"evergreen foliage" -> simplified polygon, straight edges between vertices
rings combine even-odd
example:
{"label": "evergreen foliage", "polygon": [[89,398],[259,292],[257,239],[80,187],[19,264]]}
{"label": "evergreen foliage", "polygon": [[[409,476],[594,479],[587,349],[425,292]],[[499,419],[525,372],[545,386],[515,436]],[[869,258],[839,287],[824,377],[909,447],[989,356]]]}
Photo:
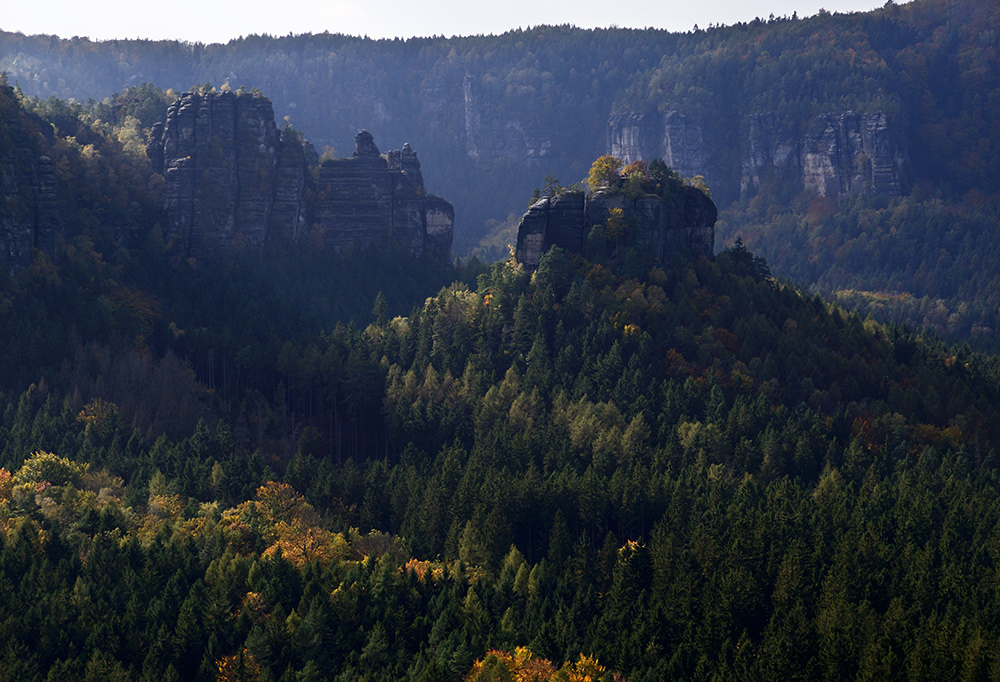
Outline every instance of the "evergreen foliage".
{"label": "evergreen foliage", "polygon": [[[98,191],[109,168],[127,167],[128,143],[81,111],[74,114],[102,159],[67,150],[63,167],[89,188],[63,210],[82,219],[57,253],[0,282],[0,669],[4,677],[29,682],[62,679],[161,680],[592,679],[990,679],[1000,667],[996,565],[1000,559],[1000,368],[997,358],[851,313],[771,276],[768,263],[740,242],[711,259],[640,271],[551,249],[531,274],[510,262],[445,269],[386,253],[332,254],[303,245],[201,261],[180,259],[138,207]],[[4,122],[10,135],[41,135],[48,113],[20,112]],[[102,217],[130,214],[136,239],[109,234]],[[672,179],[653,163],[629,172],[644,181]]]}
{"label": "evergreen foliage", "polygon": [[636,280],[552,251],[532,276],[503,263],[481,276],[475,291],[457,282],[407,315],[286,341],[278,359],[261,358],[256,380],[229,375],[201,395],[205,414],[219,414],[182,437],[138,429],[128,407],[98,398],[78,409],[63,377],[9,399],[0,426],[4,446],[0,486],[4,527],[0,564],[8,639],[1,665],[27,681],[53,675],[196,679],[378,679],[389,677],[489,679],[535,660],[565,661],[593,655],[610,677],[669,679],[740,670],[757,679],[803,671],[830,678],[934,676],[997,666],[991,539],[996,531],[998,381],[995,361],[850,314],[767,278],[766,265],[742,246],[669,273],[655,270]]}

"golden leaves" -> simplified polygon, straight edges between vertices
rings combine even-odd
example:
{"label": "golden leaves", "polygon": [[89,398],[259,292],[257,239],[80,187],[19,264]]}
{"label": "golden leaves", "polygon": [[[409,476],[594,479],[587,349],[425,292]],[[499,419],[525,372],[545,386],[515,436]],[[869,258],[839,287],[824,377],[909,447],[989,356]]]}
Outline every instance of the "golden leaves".
{"label": "golden leaves", "polygon": [[342,534],[304,523],[300,520],[296,520],[291,523],[280,521],[275,527],[276,540],[263,554],[268,557],[280,550],[285,559],[297,566],[301,566],[314,561],[326,565],[346,558],[349,550],[347,542]]}
{"label": "golden leaves", "polygon": [[[553,679],[562,682],[598,682],[608,671],[592,656],[580,655],[575,663],[566,662],[557,670],[554,664],[549,660],[537,657],[527,647],[517,647],[513,653],[496,650],[490,650],[484,658],[475,662],[466,682],[478,682],[495,679],[509,679],[515,682],[548,682]],[[617,681],[624,680],[618,673],[612,673],[612,677]]]}
{"label": "golden leaves", "polygon": [[260,678],[260,666],[255,660],[252,653],[245,648],[238,653],[222,657],[216,661],[217,673],[216,682],[254,682]]}
{"label": "golden leaves", "polygon": [[326,565],[346,558],[349,551],[347,540],[341,533],[334,533],[325,527],[318,513],[293,487],[287,484],[271,481],[258,488],[256,500],[245,502],[235,508],[223,512],[219,522],[232,546],[238,551],[250,553],[254,544],[254,537],[259,536],[267,546],[262,555],[271,556],[279,552],[288,561],[298,566],[314,561]]}

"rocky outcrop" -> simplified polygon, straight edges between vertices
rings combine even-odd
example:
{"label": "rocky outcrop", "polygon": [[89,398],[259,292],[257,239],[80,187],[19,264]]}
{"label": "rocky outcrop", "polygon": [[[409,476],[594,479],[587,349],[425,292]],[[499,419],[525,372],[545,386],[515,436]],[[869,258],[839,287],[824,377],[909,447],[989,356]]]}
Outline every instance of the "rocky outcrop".
{"label": "rocky outcrop", "polygon": [[842,114],[823,114],[810,120],[803,134],[798,132],[797,120],[778,114],[756,114],[749,117],[744,138],[741,180],[741,193],[754,190],[768,174],[800,179],[805,190],[814,190],[821,195],[836,196],[844,194],[877,194],[895,196],[903,193],[906,156],[895,142],[884,113],[860,114],[847,112]]}
{"label": "rocky outcrop", "polygon": [[450,204],[439,197],[426,194],[416,153],[406,144],[400,149],[381,156],[368,130],[356,135],[356,150],[351,158],[327,160],[321,165],[317,182],[315,216],[326,243],[336,249],[343,249],[356,244],[363,246],[396,245],[417,254],[424,254],[439,260],[448,260],[454,221],[454,211]]}
{"label": "rocky outcrop", "polygon": [[10,86],[0,76],[0,267],[14,275],[31,264],[34,249],[39,249],[54,258],[61,225],[56,196],[56,175],[51,158],[46,155],[46,141],[41,132],[40,120],[27,114]]}
{"label": "rocky outcrop", "polygon": [[306,222],[308,207],[304,198],[307,193],[307,181],[310,177],[308,171],[307,146],[292,129],[287,129],[282,132],[278,149],[278,157],[273,180],[273,196],[270,208],[267,239],[297,240],[301,235]]}
{"label": "rocky outcrop", "polygon": [[544,197],[534,202],[523,216],[518,226],[515,256],[518,262],[530,268],[536,267],[542,255],[554,245],[574,253],[582,253],[585,235],[586,202],[583,192],[571,192],[559,193],[551,197]]}
{"label": "rocky outcrop", "polygon": [[168,108],[166,122],[153,128],[147,153],[155,168],[164,175],[168,225],[164,235],[192,255],[212,254],[229,248],[236,240],[255,247],[274,240],[296,240],[304,235],[306,225],[315,225],[331,248],[345,249],[355,245],[395,246],[442,261],[449,260],[454,212],[449,202],[425,193],[418,155],[407,145],[382,156],[370,133],[361,130],[356,137],[356,150],[351,158],[326,160],[315,174],[310,173],[307,155],[311,147],[291,128],[278,134],[270,101],[261,96],[227,93],[186,93]]}
{"label": "rocky outcrop", "polygon": [[740,153],[739,188],[723,187],[727,177],[737,178],[737,168],[717,166],[706,168],[710,158],[732,158],[730,154],[721,153],[726,145],[737,143],[735,129],[731,140],[706,138],[700,122],[675,111],[646,113],[624,112],[611,115],[608,125],[608,153],[627,162],[660,158],[683,176],[703,175],[716,183],[725,195],[752,195],[766,179],[797,184],[803,189],[830,196],[866,194],[896,196],[904,193],[907,158],[884,114],[831,113],[818,115],[806,120],[778,113],[754,113],[745,118],[738,134]]}
{"label": "rocky outcrop", "polygon": [[168,108],[165,124],[153,128],[148,154],[155,167],[166,178],[165,201],[169,220],[164,236],[178,242],[190,253],[210,253],[227,248],[237,237],[251,245],[262,245],[272,233],[296,237],[304,224],[304,189],[305,163],[300,139],[278,134],[270,101],[258,95],[238,95],[232,92],[203,94],[185,93]]}
{"label": "rocky outcrop", "polygon": [[5,154],[0,154],[0,249],[8,270],[14,274],[31,264],[33,248],[41,250],[50,256],[54,256],[60,231],[56,203],[56,177],[50,157],[44,156],[37,157],[29,144],[19,144]]}
{"label": "rocky outcrop", "polygon": [[701,122],[676,111],[668,111],[664,113],[653,112],[642,115],[630,112],[611,115],[608,125],[608,149],[610,154],[627,161],[662,159],[665,163],[684,177],[693,177],[697,175],[706,175],[706,155]]}
{"label": "rocky outcrop", "polygon": [[[570,191],[539,199],[525,213],[519,225],[515,258],[530,269],[536,267],[543,254],[554,245],[573,253],[583,253],[592,232],[595,228],[603,229],[614,209],[621,209],[621,221],[626,226],[625,233],[618,241],[654,258],[659,263],[668,265],[677,257],[711,256],[714,248],[714,227],[717,217],[717,207],[705,193],[693,187],[683,186],[666,199],[652,193],[629,198],[623,191],[602,190],[585,197],[583,193]],[[602,244],[602,252],[608,252],[608,244]]]}

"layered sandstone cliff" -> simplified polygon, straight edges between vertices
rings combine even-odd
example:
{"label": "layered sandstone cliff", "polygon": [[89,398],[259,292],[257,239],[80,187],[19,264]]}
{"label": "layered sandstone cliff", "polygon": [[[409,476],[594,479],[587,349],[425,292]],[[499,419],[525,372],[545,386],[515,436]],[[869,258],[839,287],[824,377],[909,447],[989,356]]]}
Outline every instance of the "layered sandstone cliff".
{"label": "layered sandstone cliff", "polygon": [[661,159],[682,176],[691,177],[706,174],[706,149],[701,122],[676,111],[670,111],[663,113],[655,112],[644,114],[629,112],[611,115],[608,126],[608,150],[611,155],[628,161]]}
{"label": "layered sandstone cliff", "polygon": [[583,253],[593,229],[603,230],[615,208],[619,210],[619,221],[628,227],[622,241],[641,254],[653,257],[659,263],[669,265],[676,257],[689,258],[712,255],[714,247],[714,227],[717,217],[717,207],[705,193],[693,187],[685,186],[666,199],[653,193],[630,198],[624,191],[604,189],[586,196],[581,192],[570,191],[539,199],[525,213],[519,225],[515,258],[529,268],[536,268],[543,254],[554,245],[572,253]]}
{"label": "layered sandstone cliff", "polygon": [[156,169],[164,174],[168,225],[164,235],[192,255],[217,253],[230,247],[236,241],[256,246],[275,240],[298,240],[307,232],[307,227],[318,229],[325,243],[338,250],[356,246],[397,247],[442,261],[449,260],[455,212],[448,202],[425,192],[417,154],[407,145],[382,156],[367,130],[358,133],[353,157],[325,161],[314,174],[308,165],[311,147],[289,128],[279,134],[270,101],[258,94],[213,93],[186,93],[168,108],[166,123],[154,127],[147,152]]}
{"label": "layered sandstone cliff", "polygon": [[39,122],[26,115],[18,102],[13,90],[0,77],[0,263],[9,272],[16,273],[30,264],[34,249],[39,249],[51,256],[55,254],[56,243],[61,232],[56,193],[56,175],[51,158],[46,153],[45,141],[39,130]]}
{"label": "layered sandstone cliff", "polygon": [[[898,196],[905,192],[907,156],[884,113],[826,113],[807,118],[775,113],[756,113],[746,116],[733,130],[712,136],[705,132],[700,121],[675,111],[646,113],[620,112],[609,117],[607,149],[609,153],[628,162],[660,158],[683,176],[703,175],[714,185],[724,190],[739,176],[739,186],[724,192],[734,197],[753,195],[762,183],[770,179],[829,196],[872,194]],[[737,157],[725,149],[738,140],[739,153]],[[740,160],[738,169],[727,159]]]}
{"label": "layered sandstone cliff", "polygon": [[467,73],[462,82],[462,99],[464,119],[464,135],[467,157],[480,162],[508,161],[526,167],[535,166],[555,152],[553,131],[544,131],[527,123],[503,108],[501,102],[482,93],[479,80]]}
{"label": "layered sandstone cliff", "polygon": [[454,218],[454,211],[450,204],[439,197],[426,194],[416,153],[406,144],[400,149],[381,156],[370,133],[361,130],[356,137],[356,150],[351,158],[326,160],[321,166],[316,186],[315,217],[326,243],[339,250],[353,245],[394,245],[441,260],[449,258]]}
{"label": "layered sandstone cliff", "polygon": [[231,92],[206,94],[185,93],[168,108],[165,124],[154,126],[148,152],[154,166],[166,179],[165,202],[169,218],[164,237],[174,240],[191,253],[208,253],[227,248],[238,237],[251,245],[262,245],[273,233],[296,237],[304,222],[303,197],[305,164],[298,139],[283,139],[276,126],[270,101],[258,95],[241,96]]}
{"label": "layered sandstone cliff", "polygon": [[59,231],[55,192],[56,176],[49,156],[36,156],[29,145],[18,145],[5,154],[0,154],[0,247],[2,254],[1,260],[5,261],[10,272],[15,273],[26,267],[31,261],[33,249],[38,249],[52,256],[55,252]]}
{"label": "layered sandstone cliff", "polygon": [[881,113],[865,114],[847,112],[840,114],[821,114],[809,120],[803,132],[797,119],[777,114],[755,114],[748,117],[742,150],[741,193],[753,191],[768,174],[794,178],[802,183],[804,189],[813,190],[822,195],[835,196],[846,194],[874,194],[897,196],[903,193],[906,155],[895,142],[885,115]]}

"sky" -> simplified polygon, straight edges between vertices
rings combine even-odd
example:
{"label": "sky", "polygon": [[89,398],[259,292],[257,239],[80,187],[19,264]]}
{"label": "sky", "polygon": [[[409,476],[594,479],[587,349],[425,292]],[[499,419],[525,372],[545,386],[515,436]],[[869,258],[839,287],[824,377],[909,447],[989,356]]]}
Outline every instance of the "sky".
{"label": "sky", "polygon": [[478,2],[467,0],[243,0],[168,0],[164,2],[124,3],[119,0],[17,0],[7,3],[0,17],[0,29],[31,34],[52,34],[65,38],[77,36],[100,40],[119,38],[170,39],[204,43],[223,42],[249,34],[338,33],[384,38],[443,35],[499,34],[508,30],[546,24],[571,24],[584,28],[602,27],[659,28],[680,32],[690,30],[696,24],[702,28],[776,16],[811,16],[821,9],[841,13],[870,10],[883,5],[885,0],[626,0],[577,0],[571,3],[510,0],[499,2]]}

